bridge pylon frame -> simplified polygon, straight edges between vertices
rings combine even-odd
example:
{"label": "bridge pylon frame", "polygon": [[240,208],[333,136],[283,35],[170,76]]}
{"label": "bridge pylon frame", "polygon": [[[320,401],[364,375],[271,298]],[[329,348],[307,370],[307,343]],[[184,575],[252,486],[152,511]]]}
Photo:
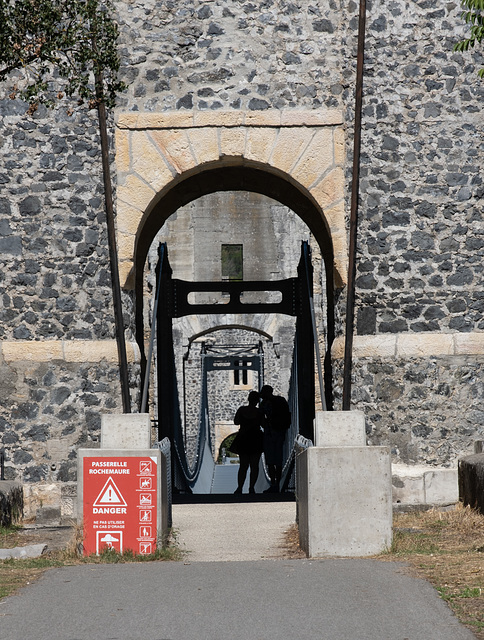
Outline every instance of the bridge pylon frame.
{"label": "bridge pylon frame", "polygon": [[[259,281],[205,281],[191,282],[171,277],[174,273],[169,263],[166,243],[160,244],[157,271],[157,290],[159,287],[159,302],[156,318],[157,328],[158,404],[158,437],[160,441],[167,436],[173,442],[176,429],[181,428],[181,421],[176,376],[173,340],[173,318],[201,314],[213,315],[228,314],[259,314],[280,313],[296,317],[296,353],[298,372],[299,423],[298,432],[306,438],[313,439],[313,425],[315,414],[315,389],[314,346],[315,340],[310,309],[313,280],[313,270],[311,262],[311,252],[308,242],[302,242],[301,257],[297,271],[297,277],[281,280]],[[221,292],[228,293],[229,299],[226,304],[190,303],[187,297],[194,292]],[[279,292],[281,296],[280,302],[254,303],[244,303],[241,298],[244,292]]]}

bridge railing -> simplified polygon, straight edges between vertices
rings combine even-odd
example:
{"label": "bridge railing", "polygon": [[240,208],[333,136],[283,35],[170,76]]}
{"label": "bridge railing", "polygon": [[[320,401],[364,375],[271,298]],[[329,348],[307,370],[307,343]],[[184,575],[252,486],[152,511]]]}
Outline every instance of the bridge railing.
{"label": "bridge railing", "polygon": [[163,440],[156,443],[154,447],[159,449],[166,459],[166,477],[161,480],[166,483],[167,491],[168,513],[168,520],[167,524],[168,528],[171,528],[173,523],[172,518],[173,491],[172,480],[171,451],[171,446],[169,438],[164,438]]}

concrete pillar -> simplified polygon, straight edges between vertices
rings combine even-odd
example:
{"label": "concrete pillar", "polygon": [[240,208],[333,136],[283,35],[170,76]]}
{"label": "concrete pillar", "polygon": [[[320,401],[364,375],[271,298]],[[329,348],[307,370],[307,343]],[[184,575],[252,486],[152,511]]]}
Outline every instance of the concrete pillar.
{"label": "concrete pillar", "polygon": [[[368,556],[382,552],[392,544],[392,483],[390,451],[388,447],[371,447],[354,445],[364,437],[364,415],[360,412],[332,412],[332,416],[317,416],[316,441],[329,443],[333,446],[311,446],[298,455],[296,461],[296,480],[300,545],[309,557]],[[339,433],[344,446],[335,445]]]}
{"label": "concrete pillar", "polygon": [[327,412],[320,411],[316,413],[315,424],[315,446],[319,447],[366,446],[365,417],[363,411],[325,411]]}
{"label": "concrete pillar", "polygon": [[132,413],[130,414],[103,414],[101,417],[101,449],[150,449],[151,445],[151,426],[149,414],[140,414]]}

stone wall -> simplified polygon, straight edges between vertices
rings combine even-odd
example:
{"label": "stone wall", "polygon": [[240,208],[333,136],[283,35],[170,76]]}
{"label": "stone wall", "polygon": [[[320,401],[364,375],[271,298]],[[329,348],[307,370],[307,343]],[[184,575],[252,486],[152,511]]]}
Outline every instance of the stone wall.
{"label": "stone wall", "polygon": [[[354,342],[353,381],[353,403],[366,414],[367,439],[370,443],[389,445],[394,462],[409,464],[425,463],[438,466],[455,467],[459,457],[473,452],[474,441],[482,439],[484,432],[484,416],[481,399],[483,394],[484,334],[428,334],[423,337],[415,334],[389,335],[382,341],[378,336],[356,337]],[[333,352],[341,363],[343,342],[337,340]],[[342,375],[341,369],[335,367],[335,376]],[[337,397],[341,392],[341,385],[335,389]]]}
{"label": "stone wall", "polygon": [[[355,357],[353,370],[352,403],[367,414],[367,435],[372,444],[390,444],[394,461],[456,466],[458,457],[471,452],[474,440],[483,436],[484,415],[481,410],[483,349],[483,281],[482,258],[484,239],[481,211],[484,192],[481,167],[483,158],[481,106],[484,88],[476,73],[483,60],[480,49],[463,55],[451,50],[463,33],[458,3],[401,2],[371,2],[368,8],[368,25],[365,67],[359,226],[356,291],[357,311]],[[340,399],[341,385],[336,382],[336,397]],[[341,368],[337,366],[334,373],[338,381]]]}
{"label": "stone wall", "polygon": [[361,181],[361,206],[357,286],[358,294],[358,334],[482,331],[484,310],[482,256],[484,244],[481,210],[484,191],[482,174],[483,140],[482,102],[484,86],[476,74],[483,59],[479,50],[465,54],[455,53],[451,49],[462,33],[458,3],[402,2],[372,2],[369,9],[369,24],[365,71]]}
{"label": "stone wall", "polygon": [[[401,461],[453,465],[475,437],[482,436],[484,418],[478,406],[483,349],[481,345],[462,353],[455,349],[445,355],[434,349],[381,356],[388,337],[396,344],[408,337],[425,346],[430,338],[479,337],[483,332],[483,289],[482,166],[483,162],[482,83],[477,76],[482,52],[453,53],[452,46],[464,33],[458,3],[405,0],[368,0],[356,302],[358,338],[371,338],[363,355],[354,356],[353,406],[368,413],[368,436],[373,444],[391,442],[394,457]],[[7,452],[9,477],[44,482],[72,480],[77,446],[98,442],[100,412],[121,411],[116,358],[96,114],[81,110],[68,117],[64,102],[53,113],[40,109],[32,118],[25,115],[26,105],[8,99],[9,85],[0,88],[0,255],[0,368],[2,372],[0,431]],[[345,133],[346,161],[340,220],[348,219],[351,169],[358,2],[335,0],[263,0],[256,5],[249,0],[118,0],[122,77],[130,84],[113,116],[140,112],[216,116],[220,113],[264,114],[340,110],[345,122],[333,123],[340,147]],[[336,335],[343,334],[345,293],[343,277],[336,284]],[[123,292],[127,341],[134,335],[133,292]],[[341,352],[335,347],[333,372],[336,409],[341,397]],[[130,371],[135,410],[139,386],[137,350],[132,351]],[[342,254],[344,228],[331,238]],[[317,166],[322,158],[316,154],[307,160]],[[113,154],[113,174],[120,169]],[[324,291],[318,299],[327,304]]]}
{"label": "stone wall", "polygon": [[[0,370],[2,374],[0,429],[1,439],[6,451],[5,479],[15,479],[28,482],[68,482],[76,479],[76,453],[78,447],[99,446],[101,413],[122,411],[119,396],[119,373],[115,342],[66,341],[17,341],[14,346],[4,342],[0,347]],[[135,362],[138,350],[133,346],[128,345],[129,359],[135,373],[138,368]]]}
{"label": "stone wall", "polygon": [[[131,85],[118,104],[123,111],[230,110],[253,110],[333,107],[342,105],[342,77],[343,57],[341,53],[342,37],[346,42],[348,35],[342,32],[344,18],[356,16],[357,7],[354,2],[263,0],[256,5],[249,0],[228,3],[224,0],[118,0],[117,4],[121,25],[120,49],[123,60],[123,77]],[[355,32],[350,29],[350,41]]]}

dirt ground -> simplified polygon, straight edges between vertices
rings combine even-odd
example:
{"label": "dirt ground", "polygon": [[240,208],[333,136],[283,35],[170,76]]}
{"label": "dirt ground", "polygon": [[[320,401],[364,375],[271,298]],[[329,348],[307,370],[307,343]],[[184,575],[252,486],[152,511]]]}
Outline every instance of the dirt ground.
{"label": "dirt ground", "polygon": [[32,525],[26,525],[17,531],[15,535],[8,535],[8,542],[6,538],[2,540],[1,534],[0,536],[0,548],[10,548],[38,544],[47,544],[46,552],[59,551],[67,548],[74,538],[75,532],[74,527],[65,526],[63,527],[51,527],[45,526],[39,527]]}
{"label": "dirt ground", "polygon": [[406,561],[417,575],[426,579],[435,587],[457,616],[475,635],[480,640],[484,640],[484,516],[475,510],[459,505],[454,510],[446,511],[433,510],[404,514],[396,514],[394,518],[394,537],[392,550],[381,559]]}

